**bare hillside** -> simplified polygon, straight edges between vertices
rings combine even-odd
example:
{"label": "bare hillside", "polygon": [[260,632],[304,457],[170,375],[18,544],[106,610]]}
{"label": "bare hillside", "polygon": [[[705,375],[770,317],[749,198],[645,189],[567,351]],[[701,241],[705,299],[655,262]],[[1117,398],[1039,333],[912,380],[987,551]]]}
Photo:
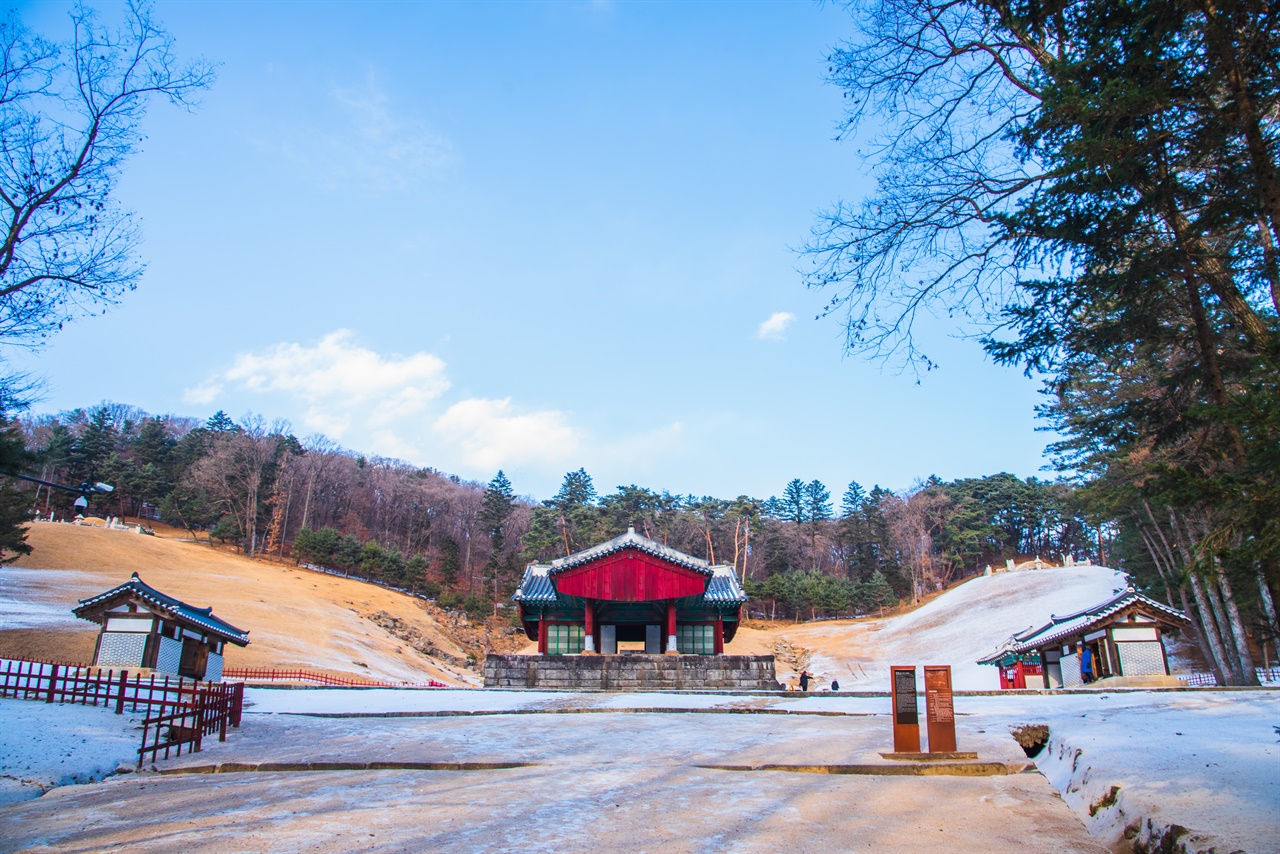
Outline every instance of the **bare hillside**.
{"label": "bare hillside", "polygon": [[98,626],[75,618],[69,610],[80,600],[126,581],[134,571],[154,587],[197,606],[212,606],[217,615],[250,632],[251,646],[228,649],[228,667],[305,667],[392,681],[422,682],[432,678],[454,685],[478,684],[479,672],[466,666],[467,654],[482,658],[486,646],[509,652],[521,642],[502,629],[473,628],[464,621],[405,595],[367,584],[279,564],[262,562],[174,538],[51,523],[33,524],[28,537],[34,553],[0,569],[0,656],[86,661],[91,657]]}

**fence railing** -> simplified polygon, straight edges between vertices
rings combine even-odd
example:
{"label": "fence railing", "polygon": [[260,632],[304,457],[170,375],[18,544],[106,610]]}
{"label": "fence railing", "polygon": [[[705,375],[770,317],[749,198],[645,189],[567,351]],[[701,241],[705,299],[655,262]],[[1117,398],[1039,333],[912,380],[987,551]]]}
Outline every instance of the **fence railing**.
{"label": "fence railing", "polygon": [[[1189,674],[1179,674],[1178,678],[1182,680],[1190,687],[1215,687],[1218,683],[1216,675],[1211,672],[1194,672]],[[1280,664],[1275,666],[1254,668],[1259,684],[1263,685],[1280,683]]]}
{"label": "fence railing", "polygon": [[450,687],[444,683],[434,680],[423,683],[400,683],[351,677],[341,677],[319,671],[300,669],[232,668],[227,668],[222,672],[225,678],[245,680],[252,682],[297,682],[302,681],[337,687],[368,687],[391,688],[445,688]]}
{"label": "fence railing", "polygon": [[225,741],[227,728],[240,726],[243,708],[243,684],[201,682],[180,677],[131,674],[128,670],[105,670],[70,664],[19,660],[0,660],[0,697],[109,707],[120,715],[126,710],[144,713],[142,741],[138,751],[138,768],[149,755],[154,761],[162,750],[165,757],[201,750],[204,736],[217,733],[220,741]]}

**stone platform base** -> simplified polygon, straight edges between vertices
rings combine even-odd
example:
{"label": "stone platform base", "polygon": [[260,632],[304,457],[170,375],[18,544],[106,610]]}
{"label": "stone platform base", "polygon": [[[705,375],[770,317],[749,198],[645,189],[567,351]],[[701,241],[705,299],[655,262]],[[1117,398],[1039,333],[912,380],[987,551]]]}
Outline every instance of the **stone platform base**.
{"label": "stone platform base", "polygon": [[775,691],[783,690],[775,677],[774,655],[673,656],[646,654],[546,656],[540,655],[505,655],[491,654],[486,657],[484,668],[484,688],[534,688],[546,690],[732,690]]}
{"label": "stone platform base", "polygon": [[1116,688],[1184,687],[1185,683],[1176,676],[1166,675],[1148,675],[1146,676],[1134,676],[1106,677],[1085,685],[1077,686],[1081,689],[1090,690],[1106,690]]}

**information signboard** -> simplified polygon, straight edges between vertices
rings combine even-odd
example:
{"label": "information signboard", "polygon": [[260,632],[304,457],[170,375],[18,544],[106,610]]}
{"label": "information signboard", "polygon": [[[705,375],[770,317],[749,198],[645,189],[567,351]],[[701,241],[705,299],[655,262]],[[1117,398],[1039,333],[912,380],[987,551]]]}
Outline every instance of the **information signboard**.
{"label": "information signboard", "polygon": [[894,753],[920,753],[920,747],[916,671],[915,666],[892,666],[891,671],[893,714]]}
{"label": "information signboard", "polygon": [[929,753],[953,753],[957,752],[953,697],[950,666],[924,666],[924,672],[928,749]]}

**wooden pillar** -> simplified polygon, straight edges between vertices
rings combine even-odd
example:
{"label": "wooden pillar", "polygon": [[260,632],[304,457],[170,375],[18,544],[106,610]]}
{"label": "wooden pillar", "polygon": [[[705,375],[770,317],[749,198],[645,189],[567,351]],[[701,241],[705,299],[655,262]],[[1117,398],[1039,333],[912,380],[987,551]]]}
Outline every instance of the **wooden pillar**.
{"label": "wooden pillar", "polygon": [[585,599],[584,618],[584,654],[593,654],[596,652],[594,638],[595,625],[593,600]]}
{"label": "wooden pillar", "polygon": [[538,652],[543,655],[547,654],[548,647],[547,636],[548,625],[545,617],[545,613],[540,613],[538,623]]}
{"label": "wooden pillar", "polygon": [[719,655],[724,655],[724,633],[723,614],[717,613],[714,631],[714,654]]}
{"label": "wooden pillar", "polygon": [[666,654],[671,655],[679,655],[678,647],[676,615],[676,604],[674,599],[667,601],[667,617],[666,621],[667,635],[667,645]]}

